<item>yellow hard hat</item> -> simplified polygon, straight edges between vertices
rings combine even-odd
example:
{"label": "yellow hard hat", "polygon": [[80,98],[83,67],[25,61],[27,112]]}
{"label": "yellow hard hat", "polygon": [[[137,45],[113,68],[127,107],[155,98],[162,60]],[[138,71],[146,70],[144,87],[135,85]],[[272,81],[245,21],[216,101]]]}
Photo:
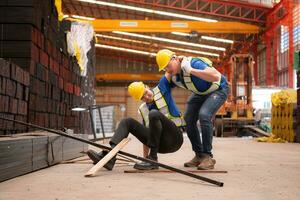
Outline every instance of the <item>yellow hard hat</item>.
{"label": "yellow hard hat", "polygon": [[158,52],[156,56],[156,61],[158,65],[159,69],[159,71],[163,70],[168,64],[170,61],[173,55],[175,55],[175,53],[167,49],[165,49],[158,51]]}
{"label": "yellow hard hat", "polygon": [[142,96],[144,95],[145,89],[145,84],[144,86],[143,82],[133,82],[129,85],[128,90],[128,91],[131,97],[132,96],[136,101],[141,100]]}

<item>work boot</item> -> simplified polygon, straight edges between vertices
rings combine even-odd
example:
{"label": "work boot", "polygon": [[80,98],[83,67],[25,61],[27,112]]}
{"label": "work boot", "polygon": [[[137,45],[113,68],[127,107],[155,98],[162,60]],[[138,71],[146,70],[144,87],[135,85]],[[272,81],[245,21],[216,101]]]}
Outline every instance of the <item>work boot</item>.
{"label": "work boot", "polygon": [[[91,160],[92,160],[94,165],[98,163],[101,159],[107,155],[108,151],[102,151],[98,153],[96,151],[92,150],[89,150],[88,149],[87,154]],[[115,164],[116,160],[116,156],[113,157],[113,158],[104,165],[104,169],[105,168],[108,170],[112,170]]]}
{"label": "work boot", "polygon": [[203,157],[203,159],[199,165],[197,169],[200,170],[205,170],[214,169],[214,165],[216,164],[216,160],[211,157],[210,155],[206,154],[204,154]]}
{"label": "work boot", "polygon": [[184,167],[196,167],[202,162],[203,158],[202,154],[196,153],[195,154],[195,155],[193,159],[185,163],[184,162]]}
{"label": "work boot", "polygon": [[[159,169],[159,166],[155,164],[153,164],[146,162],[139,162],[141,163],[137,163],[134,165],[134,169],[143,170],[152,170]],[[157,161],[157,159],[154,159],[148,156],[147,158],[151,160]]]}

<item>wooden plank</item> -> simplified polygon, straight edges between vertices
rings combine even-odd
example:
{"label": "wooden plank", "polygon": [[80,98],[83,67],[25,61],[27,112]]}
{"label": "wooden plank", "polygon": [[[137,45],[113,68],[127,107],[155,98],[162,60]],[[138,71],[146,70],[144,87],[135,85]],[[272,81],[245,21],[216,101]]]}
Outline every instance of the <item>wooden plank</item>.
{"label": "wooden plank", "polygon": [[86,177],[93,176],[108,162],[122,149],[130,140],[129,138],[125,138],[116,146],[104,157],[94,166],[85,174]]}
{"label": "wooden plank", "polygon": [[257,127],[250,125],[245,125],[244,127],[256,132],[257,133],[261,136],[266,136],[266,137],[270,136],[270,134],[262,130]]}
{"label": "wooden plank", "polygon": [[[124,173],[176,173],[176,172],[168,170],[125,170]],[[188,170],[188,172],[193,173],[228,173],[227,171],[221,170]]]}

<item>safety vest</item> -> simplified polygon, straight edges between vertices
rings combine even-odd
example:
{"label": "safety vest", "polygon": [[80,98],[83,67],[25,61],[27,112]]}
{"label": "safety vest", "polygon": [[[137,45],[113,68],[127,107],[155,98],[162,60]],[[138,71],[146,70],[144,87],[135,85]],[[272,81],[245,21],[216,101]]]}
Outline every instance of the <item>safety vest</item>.
{"label": "safety vest", "polygon": [[[158,86],[153,89],[154,96],[154,100],[155,104],[159,111],[160,112],[166,116],[169,119],[175,123],[177,127],[185,126],[186,125],[184,120],[182,116],[178,117],[172,116],[172,115],[169,110],[168,104],[167,104],[165,99]],[[142,103],[138,110],[141,115],[143,119],[143,121],[147,128],[148,126],[149,128],[149,110],[147,105],[145,104],[147,103]]]}
{"label": "safety vest", "polygon": [[[187,89],[197,94],[201,95],[205,95],[210,93],[218,89],[220,85],[221,79],[221,75],[219,72],[219,80],[215,82],[212,82],[211,86],[206,90],[201,92],[202,91],[198,91],[196,87],[192,81],[191,74],[184,73],[182,69],[182,75],[181,73],[182,78],[182,82],[180,82],[176,81],[176,76],[172,76],[172,82],[176,85],[182,88]],[[193,57],[184,57],[182,62],[181,65],[191,65],[191,60],[192,62]],[[195,58],[196,59],[198,59],[206,63],[209,67],[213,68],[212,63],[209,59],[203,57]]]}

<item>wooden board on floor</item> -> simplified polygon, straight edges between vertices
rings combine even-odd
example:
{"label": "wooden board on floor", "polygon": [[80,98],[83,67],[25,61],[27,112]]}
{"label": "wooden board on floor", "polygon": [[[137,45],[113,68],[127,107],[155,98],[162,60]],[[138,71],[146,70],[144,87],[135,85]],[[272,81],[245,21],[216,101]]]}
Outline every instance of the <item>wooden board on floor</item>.
{"label": "wooden board on floor", "polygon": [[259,136],[264,137],[269,137],[270,135],[270,134],[266,132],[255,126],[251,125],[245,125],[244,127],[249,129]]}
{"label": "wooden board on floor", "polygon": [[[161,169],[155,170],[137,170],[133,169],[135,170],[125,170],[124,173],[176,173],[176,172],[168,170],[159,170]],[[227,171],[223,170],[187,170],[188,172],[193,173],[228,173]]]}
{"label": "wooden board on floor", "polygon": [[94,166],[85,174],[86,177],[93,176],[108,162],[122,149],[130,140],[129,138],[125,138],[117,145],[104,157]]}

